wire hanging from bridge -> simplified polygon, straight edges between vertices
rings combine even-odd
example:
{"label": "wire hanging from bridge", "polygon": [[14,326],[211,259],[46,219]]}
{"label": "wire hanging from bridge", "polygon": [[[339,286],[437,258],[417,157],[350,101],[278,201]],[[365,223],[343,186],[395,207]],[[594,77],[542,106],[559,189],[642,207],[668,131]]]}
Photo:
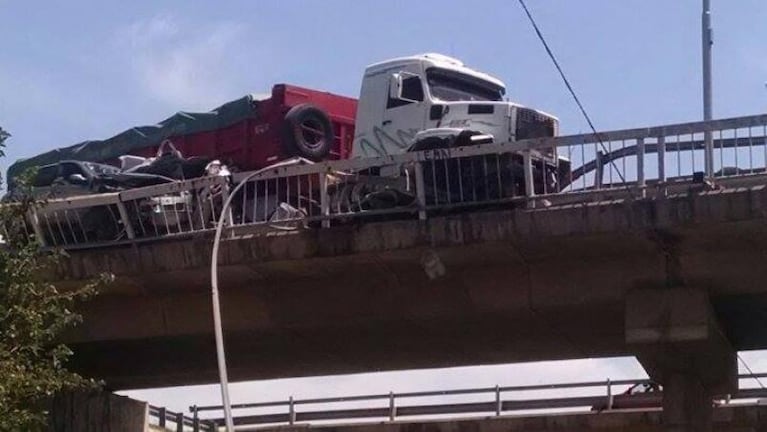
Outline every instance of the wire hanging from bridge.
{"label": "wire hanging from bridge", "polygon": [[[524,0],[518,0],[529,20],[538,38],[541,42],[549,57],[552,61],[564,83],[586,121],[588,125],[601,147],[605,154],[610,153],[605,146],[592,121],[585,108],[577,95],[550,47],[527,6]],[[612,165],[619,177],[622,183],[626,184],[625,177],[613,160],[610,160],[610,164]]]}

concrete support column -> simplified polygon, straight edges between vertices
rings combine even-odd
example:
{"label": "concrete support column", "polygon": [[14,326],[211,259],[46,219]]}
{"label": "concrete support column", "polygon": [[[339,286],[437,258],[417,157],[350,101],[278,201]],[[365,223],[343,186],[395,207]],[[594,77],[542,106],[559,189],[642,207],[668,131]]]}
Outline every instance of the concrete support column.
{"label": "concrete support column", "polygon": [[708,432],[712,430],[712,397],[734,392],[737,388],[737,367],[736,354],[719,325],[706,290],[692,288],[640,289],[627,295],[626,310],[626,343],[633,346],[638,359],[652,379],[663,386],[663,416],[664,430],[668,432]]}
{"label": "concrete support column", "polygon": [[663,381],[663,415],[664,431],[669,432],[712,432],[712,396],[703,386],[699,378],[693,375],[675,372],[665,374]]}

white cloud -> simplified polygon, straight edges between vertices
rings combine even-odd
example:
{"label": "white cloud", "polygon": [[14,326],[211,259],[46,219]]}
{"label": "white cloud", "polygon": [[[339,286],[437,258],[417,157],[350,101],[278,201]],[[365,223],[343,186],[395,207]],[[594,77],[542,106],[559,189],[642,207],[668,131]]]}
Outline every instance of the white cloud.
{"label": "white cloud", "polygon": [[185,26],[170,15],[158,15],[151,18],[138,21],[118,30],[116,35],[118,54],[128,60],[133,79],[137,86],[151,98],[176,109],[195,110],[206,110],[245,91],[237,86],[242,80],[242,71],[238,70],[239,58],[246,50],[246,27],[240,23],[229,21],[197,26]]}

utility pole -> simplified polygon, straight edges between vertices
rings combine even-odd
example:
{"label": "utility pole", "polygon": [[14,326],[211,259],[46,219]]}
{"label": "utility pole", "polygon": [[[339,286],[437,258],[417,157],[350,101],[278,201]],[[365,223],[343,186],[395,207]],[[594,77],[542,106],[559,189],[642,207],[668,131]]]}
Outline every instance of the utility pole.
{"label": "utility pole", "polygon": [[[703,80],[703,107],[704,121],[712,120],[712,58],[713,32],[711,26],[710,0],[703,0],[702,21],[702,46]],[[713,131],[705,131],[704,136],[705,147],[704,149],[705,173],[707,177],[713,177],[714,172],[713,141]]]}

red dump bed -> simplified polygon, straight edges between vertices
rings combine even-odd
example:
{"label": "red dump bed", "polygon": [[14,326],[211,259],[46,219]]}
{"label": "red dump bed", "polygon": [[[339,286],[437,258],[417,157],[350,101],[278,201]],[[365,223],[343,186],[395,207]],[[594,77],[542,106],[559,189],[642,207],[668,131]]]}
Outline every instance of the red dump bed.
{"label": "red dump bed", "polygon": [[86,141],[49,151],[14,163],[8,170],[8,179],[12,180],[29,168],[55,164],[64,160],[99,162],[120,166],[119,157],[124,155],[155,156],[162,142],[169,141],[186,156],[201,156],[222,161],[231,167],[242,171],[258,169],[293,156],[301,156],[315,160],[349,158],[354,135],[354,121],[357,103],[355,99],[320,91],[282,84],[273,86],[271,96],[262,97],[250,95],[226,103],[208,112],[179,112],[156,124],[133,127],[107,139]]}
{"label": "red dump bed", "polygon": [[[329,159],[344,159],[349,157],[354,135],[354,120],[357,104],[356,99],[325,92],[284,84],[273,86],[271,98],[254,101],[253,115],[238,122],[222,128],[188,134],[178,133],[167,138],[186,156],[203,156],[217,159],[242,171],[259,169],[279,161],[297,155],[285,142],[285,116],[292,107],[303,104],[311,104],[323,110],[330,119],[335,137]],[[130,152],[132,154],[142,156],[156,156],[158,145]]]}

